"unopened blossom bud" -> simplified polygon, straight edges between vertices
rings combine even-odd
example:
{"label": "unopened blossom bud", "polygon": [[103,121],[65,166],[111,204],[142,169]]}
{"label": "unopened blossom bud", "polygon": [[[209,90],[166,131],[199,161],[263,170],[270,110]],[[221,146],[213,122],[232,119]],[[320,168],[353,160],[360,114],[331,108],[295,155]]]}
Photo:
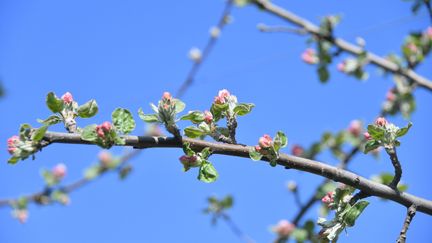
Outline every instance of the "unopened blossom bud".
{"label": "unopened blossom bud", "polygon": [[225,104],[228,99],[231,95],[229,91],[225,89],[223,89],[218,92],[218,96],[215,97],[214,102],[214,103],[219,104]]}
{"label": "unopened blossom bud", "polygon": [[171,94],[168,92],[164,92],[162,98],[164,100],[171,100],[172,98]]}
{"label": "unopened blossom bud", "polygon": [[360,134],[362,130],[362,125],[361,121],[357,120],[353,120],[352,122],[351,120],[350,126],[349,124],[348,130],[353,136],[358,137]]}
{"label": "unopened blossom bud", "polygon": [[407,47],[412,53],[416,53],[418,50],[417,46],[416,45],[412,43],[408,43]]}
{"label": "unopened blossom bud", "polygon": [[387,124],[387,120],[383,117],[378,117],[375,122],[376,125],[381,126],[385,126]]}
{"label": "unopened blossom bud", "polygon": [[209,124],[213,121],[213,117],[212,113],[208,111],[204,111],[204,121],[208,124]]}
{"label": "unopened blossom bud", "polygon": [[107,167],[111,164],[112,160],[112,156],[110,152],[103,150],[105,151],[101,151],[98,156],[99,160],[102,165],[102,166]]}
{"label": "unopened blossom bud", "polygon": [[285,237],[289,236],[295,229],[295,225],[290,222],[286,220],[280,220],[276,226],[274,226],[272,230],[280,236]]}
{"label": "unopened blossom bud", "polygon": [[190,156],[184,155],[179,158],[179,159],[182,164],[187,166],[191,166],[195,165],[196,161],[197,161],[197,157],[195,156]]}
{"label": "unopened blossom bud", "polygon": [[258,145],[256,145],[255,148],[256,151],[259,152],[263,149]]}
{"label": "unopened blossom bud", "polygon": [[61,98],[65,104],[69,104],[73,101],[73,97],[71,93],[67,92],[61,97]]}
{"label": "unopened blossom bud", "polygon": [[96,128],[96,132],[98,137],[103,138],[105,137],[105,134],[103,130],[101,125],[97,125]]}
{"label": "unopened blossom bud", "polygon": [[272,144],[272,139],[269,135],[265,134],[264,136],[259,138],[259,144],[261,148],[267,148],[271,146]]}
{"label": "unopened blossom bud", "polygon": [[52,173],[54,176],[56,178],[60,180],[61,179],[65,176],[67,171],[67,167],[62,163],[59,164],[58,164],[52,169]]}
{"label": "unopened blossom bud", "polygon": [[297,144],[293,145],[293,146],[291,151],[292,155],[297,156],[302,156],[304,154],[304,150],[303,147]]}
{"label": "unopened blossom bud", "polygon": [[18,209],[13,212],[13,216],[21,223],[26,223],[26,222],[28,218],[28,210],[26,209]]}
{"label": "unopened blossom bud", "polygon": [[109,132],[111,130],[112,126],[110,122],[106,121],[103,123],[102,122],[101,128],[102,128],[104,132]]}
{"label": "unopened blossom bud", "polygon": [[7,143],[8,149],[7,149],[10,154],[12,154],[16,151],[17,147],[16,148],[18,141],[19,143],[19,137],[15,135],[11,137],[7,140]]}
{"label": "unopened blossom bud", "polygon": [[70,203],[70,199],[68,195],[64,194],[63,194],[59,196],[58,201],[63,205],[69,205]]}
{"label": "unopened blossom bud", "polygon": [[315,53],[315,50],[310,48],[308,48],[302,53],[301,57],[303,61],[309,64],[314,64],[318,63],[318,58]]}
{"label": "unopened blossom bud", "polygon": [[396,98],[395,94],[394,94],[393,90],[389,90],[386,94],[386,100],[391,102],[395,100]]}
{"label": "unopened blossom bud", "polygon": [[209,32],[210,32],[211,37],[216,38],[218,38],[219,37],[221,32],[219,28],[216,26],[215,26],[211,28]]}
{"label": "unopened blossom bud", "polygon": [[340,62],[342,63],[338,63],[337,66],[337,70],[341,72],[345,72],[345,62]]}
{"label": "unopened blossom bud", "polygon": [[322,199],[321,201],[326,204],[329,204],[334,202],[334,192],[328,192]]}
{"label": "unopened blossom bud", "polygon": [[296,192],[297,190],[297,183],[294,181],[288,181],[287,186],[288,190],[292,192]]}
{"label": "unopened blossom bud", "polygon": [[200,62],[202,57],[202,55],[201,50],[195,47],[191,49],[190,49],[189,53],[189,57],[192,61],[196,62]]}
{"label": "unopened blossom bud", "polygon": [[366,140],[370,140],[371,139],[371,135],[367,132],[366,132],[363,134]]}
{"label": "unopened blossom bud", "polygon": [[218,94],[219,97],[227,98],[231,95],[229,91],[227,89],[223,89],[219,91]]}

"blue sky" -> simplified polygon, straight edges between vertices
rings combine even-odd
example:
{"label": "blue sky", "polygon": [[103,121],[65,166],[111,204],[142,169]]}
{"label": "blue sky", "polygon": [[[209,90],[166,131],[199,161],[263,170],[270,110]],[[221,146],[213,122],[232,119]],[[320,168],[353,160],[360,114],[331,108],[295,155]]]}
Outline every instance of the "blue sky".
{"label": "blue sky", "polygon": [[[205,1],[189,0],[172,2],[152,1],[104,1],[2,0],[0,6],[0,75],[8,94],[0,100],[3,117],[0,142],[17,133],[19,123],[29,122],[36,126],[36,119],[47,117],[50,113],[43,103],[49,90],[61,94],[69,90],[80,103],[95,97],[101,110],[95,118],[79,121],[79,126],[106,121],[117,106],[132,110],[138,125],[134,133],[141,134],[146,128],[135,113],[139,107],[150,113],[149,102],[157,102],[163,91],[175,92],[184,80],[191,65],[186,53],[192,46],[202,48],[208,36],[208,29],[215,24],[224,5],[222,0]],[[235,198],[235,206],[230,212],[234,220],[257,242],[270,242],[274,236],[267,228],[282,218],[290,219],[298,211],[293,199],[285,187],[286,180],[298,180],[303,200],[307,198],[322,178],[301,172],[284,170],[246,159],[217,156],[211,157],[221,177],[215,184],[205,184],[196,180],[196,169],[184,174],[178,159],[182,152],[175,149],[154,149],[145,151],[133,161],[134,172],[126,181],[120,182],[114,174],[108,175],[71,195],[72,204],[67,206],[30,207],[30,217],[27,224],[22,225],[12,218],[8,208],[0,208],[0,242],[239,242],[224,223],[212,228],[209,216],[201,214],[208,196],[232,194]],[[379,75],[376,68],[370,67],[369,81],[361,82],[337,72],[333,64],[330,82],[325,86],[318,82],[314,67],[304,64],[299,56],[306,47],[305,38],[288,34],[264,34],[256,30],[257,23],[280,25],[284,22],[252,6],[233,10],[234,22],[226,28],[212,53],[184,98],[188,110],[207,109],[219,89],[227,88],[242,101],[255,103],[256,107],[250,115],[239,119],[238,141],[254,145],[262,134],[283,130],[288,136],[290,146],[295,143],[307,145],[318,139],[323,132],[345,129],[353,118],[373,121],[392,81]],[[410,31],[424,30],[429,24],[425,11],[412,17],[409,4],[402,1],[333,1],[310,1],[276,2],[284,7],[315,22],[326,14],[342,14],[343,20],[336,30],[338,35],[352,41],[359,35],[366,40],[368,49],[380,55],[399,51],[404,36]],[[0,184],[0,198],[17,196],[39,190],[44,186],[39,174],[41,167],[49,168],[60,162],[67,164],[69,172],[64,182],[70,182],[80,177],[84,168],[96,161],[99,149],[95,146],[55,144],[37,154],[37,159],[22,161],[14,167],[5,163],[8,157],[6,149],[0,151]],[[402,146],[398,151],[404,169],[403,180],[409,184],[409,192],[430,199],[432,195],[429,185],[431,165],[429,155],[432,118],[428,104],[432,104],[432,94],[418,89],[415,93],[418,107],[412,118],[414,125],[409,134],[402,139]],[[354,227],[341,237],[340,242],[390,242],[396,239],[405,216],[405,207],[371,197],[371,203]],[[391,164],[384,154],[378,162],[369,156],[358,154],[352,163],[351,170],[366,177],[386,171],[393,172]],[[408,232],[410,242],[432,241],[429,231],[432,225],[432,217],[418,213]],[[430,58],[417,69],[425,77],[432,77]],[[335,159],[326,152],[318,158],[334,165]],[[389,119],[398,125],[404,125],[408,122],[399,116]],[[308,219],[317,219],[317,207],[308,213]],[[123,148],[115,148],[112,152],[121,153]],[[62,132],[62,125],[52,129]]]}

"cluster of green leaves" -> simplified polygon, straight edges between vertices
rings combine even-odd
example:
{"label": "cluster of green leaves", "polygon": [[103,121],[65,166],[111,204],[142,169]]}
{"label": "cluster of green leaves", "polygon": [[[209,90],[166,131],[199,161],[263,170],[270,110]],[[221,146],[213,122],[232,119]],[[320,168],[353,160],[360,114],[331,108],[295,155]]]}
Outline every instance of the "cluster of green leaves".
{"label": "cluster of green leaves", "polygon": [[354,77],[360,80],[364,80],[368,79],[369,75],[368,74],[364,69],[364,67],[367,63],[368,62],[367,57],[367,52],[364,51],[355,58],[348,58],[343,61],[340,65],[344,66],[342,67],[340,71],[344,72],[346,74]]}
{"label": "cluster of green leaves", "polygon": [[249,155],[252,160],[256,161],[261,160],[263,156],[264,157],[268,159],[270,163],[273,167],[277,165],[277,160],[279,157],[279,153],[280,149],[286,147],[288,142],[288,140],[286,136],[282,131],[278,131],[270,147],[264,148],[260,147],[257,151],[257,147],[250,147],[249,151]]}
{"label": "cluster of green leaves", "polygon": [[391,92],[393,100],[388,98],[383,102],[382,107],[382,113],[386,115],[388,114],[392,115],[396,115],[397,113],[401,112],[402,116],[408,119],[415,110],[416,108],[416,103],[414,97],[412,93],[414,87],[406,83],[406,79],[395,75],[394,79],[396,84],[396,88],[387,92]]}
{"label": "cluster of green leaves", "polygon": [[425,57],[429,54],[432,48],[432,37],[428,31],[423,32],[415,32],[410,34],[405,40],[405,42],[402,47],[402,52],[408,67],[416,66],[419,63],[423,61]]}
{"label": "cluster of green leaves", "polygon": [[114,144],[119,145],[124,145],[126,140],[120,135],[126,135],[133,131],[136,125],[132,115],[128,109],[118,108],[113,111],[112,116],[112,121],[113,127],[106,133],[104,137],[98,136],[97,131],[97,126],[98,125],[94,124],[87,126],[82,130],[81,137],[83,140],[88,141],[94,143],[103,148],[111,148]]}
{"label": "cluster of green leaves", "polygon": [[223,213],[227,210],[231,208],[232,208],[234,201],[232,195],[228,195],[223,198],[219,199],[214,196],[212,196],[207,198],[208,204],[207,208],[203,209],[203,213],[212,215],[212,224],[216,224],[217,220],[221,215]]}
{"label": "cluster of green leaves", "polygon": [[[385,185],[389,185],[392,181],[394,176],[390,173],[384,172],[382,174],[376,175],[371,176],[371,180]],[[399,182],[397,186],[397,188],[399,192],[403,192],[407,190],[408,189],[408,185],[404,183],[400,182]]]}
{"label": "cluster of green leaves", "polygon": [[92,180],[105,173],[111,171],[118,171],[119,179],[124,180],[122,179],[126,179],[128,175],[132,172],[132,166],[129,164],[124,164],[122,158],[117,156],[113,156],[108,152],[103,152],[108,154],[107,155],[105,159],[101,159],[101,156],[99,159],[98,163],[94,164],[87,168],[84,172],[84,177],[88,180]]}
{"label": "cluster of green leaves", "polygon": [[391,123],[388,123],[382,126],[375,124],[370,124],[367,128],[368,132],[371,137],[365,144],[364,153],[367,153],[378,148],[378,147],[382,146],[386,149],[392,148],[400,146],[400,141],[396,139],[403,136],[408,132],[412,125],[410,121],[406,127],[400,128]]}
{"label": "cluster of green leaves", "polygon": [[296,227],[292,233],[290,234],[290,238],[294,239],[297,243],[310,242],[314,243],[318,243],[319,241],[318,237],[317,236],[314,231],[315,229],[315,225],[314,221],[310,220],[308,220],[300,227]]}
{"label": "cluster of green leaves", "polygon": [[19,131],[19,141],[15,145],[16,148],[11,157],[8,161],[8,163],[14,164],[21,160],[27,159],[27,158],[35,153],[41,149],[41,142],[46,132],[48,127],[47,125],[37,128],[32,128],[30,124],[21,124]]}
{"label": "cluster of green leaves", "polygon": [[325,218],[319,218],[317,224],[321,226],[322,228],[319,235],[322,237],[322,242],[330,242],[328,241],[336,242],[340,233],[347,227],[351,227],[354,226],[355,222],[362,212],[368,206],[369,202],[363,200],[357,202],[351,206],[350,202],[353,193],[356,189],[346,186],[343,188],[337,188],[334,193],[334,200],[332,204],[330,204],[332,210],[335,210],[335,214],[334,219],[330,220],[326,220]]}
{"label": "cluster of green leaves", "polygon": [[145,122],[150,123],[157,123],[164,124],[168,132],[176,136],[179,136],[178,130],[176,125],[177,119],[177,114],[181,112],[185,109],[185,103],[178,99],[172,98],[168,99],[162,98],[158,103],[158,107],[152,103],[150,105],[152,109],[155,113],[153,114],[144,114],[143,110],[139,107],[138,113],[139,117]]}
{"label": "cluster of green leaves", "polygon": [[98,111],[98,106],[95,100],[92,99],[80,106],[78,104],[75,100],[69,103],[65,103],[62,99],[58,98],[53,92],[48,92],[46,99],[46,104],[49,109],[55,114],[50,116],[44,120],[38,119],[38,122],[48,126],[63,122],[66,129],[71,132],[76,132],[76,124],[75,119],[76,117],[87,118],[93,117]]}
{"label": "cluster of green leaves", "polygon": [[216,181],[219,176],[218,173],[211,162],[208,159],[211,154],[211,150],[207,147],[201,150],[201,152],[196,152],[190,148],[190,144],[185,142],[183,145],[183,149],[185,156],[180,157],[180,161],[181,161],[184,167],[183,169],[186,173],[190,168],[199,167],[199,171],[197,179],[204,182],[209,183]]}

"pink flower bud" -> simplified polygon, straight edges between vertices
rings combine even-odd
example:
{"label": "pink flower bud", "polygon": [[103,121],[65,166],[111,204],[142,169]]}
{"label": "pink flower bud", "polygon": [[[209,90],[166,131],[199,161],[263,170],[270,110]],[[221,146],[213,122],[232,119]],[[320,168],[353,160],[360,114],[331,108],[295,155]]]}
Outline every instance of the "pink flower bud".
{"label": "pink flower bud", "polygon": [[225,102],[225,98],[218,96],[217,95],[214,99],[214,103],[219,104],[224,104]]}
{"label": "pink flower bud", "polygon": [[301,57],[303,61],[309,64],[316,64],[318,61],[318,59],[316,55],[314,50],[310,48],[308,48],[302,53]]}
{"label": "pink flower bud", "polygon": [[109,132],[111,130],[112,126],[110,122],[106,121],[103,123],[102,123],[101,127],[104,131],[105,132]]}
{"label": "pink flower bud", "polygon": [[304,152],[304,150],[302,146],[296,144],[294,145],[293,146],[291,152],[294,156],[302,156]]}
{"label": "pink flower bud", "polygon": [[7,145],[8,147],[7,151],[11,154],[12,154],[17,150],[17,146],[16,148],[18,141],[19,143],[19,137],[15,135],[15,136],[10,137],[7,141]]}
{"label": "pink flower bud", "polygon": [[97,135],[101,138],[104,138],[105,136],[105,134],[103,130],[101,125],[97,125],[96,127],[96,131]]}
{"label": "pink flower bud", "polygon": [[13,155],[13,153],[18,149],[14,147],[10,147],[6,150],[10,153],[9,154]]}
{"label": "pink flower bud", "polygon": [[14,217],[17,218],[20,223],[26,223],[26,222],[28,218],[28,211],[25,209],[19,209],[14,211]]}
{"label": "pink flower bud", "polygon": [[172,98],[171,94],[168,92],[164,92],[162,98],[164,100],[171,100]]}
{"label": "pink flower bud", "polygon": [[391,102],[395,100],[396,98],[395,94],[394,94],[393,90],[389,90],[386,94],[386,100]]}
{"label": "pink flower bud", "polygon": [[341,72],[345,72],[345,62],[342,62],[337,65],[337,70]]}
{"label": "pink flower bud", "polygon": [[366,140],[370,140],[371,139],[371,135],[367,132],[366,132],[363,134]]}
{"label": "pink flower bud", "polygon": [[218,91],[218,97],[217,95],[214,99],[214,103],[219,104],[225,104],[228,98],[231,96],[229,91],[225,89]]}
{"label": "pink flower bud", "polygon": [[407,47],[412,53],[416,53],[418,50],[417,46],[416,45],[412,43],[408,43]]}
{"label": "pink flower bud", "polygon": [[269,135],[265,134],[265,135],[262,136],[264,137],[260,137],[259,140],[259,144],[261,148],[267,148],[271,146],[272,144],[272,139]]}
{"label": "pink flower bud", "polygon": [[376,119],[375,124],[379,126],[385,126],[387,124],[387,120],[383,117],[380,117]]}
{"label": "pink flower bud", "polygon": [[259,152],[263,149],[258,145],[256,145],[255,148],[256,151]]}
{"label": "pink flower bud", "polygon": [[429,26],[426,31],[426,35],[427,35],[429,39],[432,39],[432,26]]}
{"label": "pink flower bud", "polygon": [[279,235],[280,236],[286,237],[290,235],[295,229],[295,225],[290,222],[286,220],[280,220],[276,226],[274,228],[273,226],[273,231]]}
{"label": "pink flower bud", "polygon": [[66,104],[70,104],[73,100],[72,94],[68,92],[67,92],[61,97],[64,103]]}
{"label": "pink flower bud", "polygon": [[334,202],[334,192],[328,192],[322,199],[321,201],[326,204],[329,204]]}
{"label": "pink flower bud", "polygon": [[111,153],[108,153],[110,152],[103,150],[105,151],[101,151],[98,156],[99,160],[102,165],[102,166],[107,167],[109,166],[112,161],[112,157]]}
{"label": "pink flower bud", "polygon": [[62,164],[57,164],[52,170],[52,174],[58,179],[62,179],[66,174],[67,169],[65,165],[61,163]]}
{"label": "pink flower bud", "polygon": [[348,130],[353,136],[358,137],[360,134],[362,130],[362,123],[358,120],[353,120],[352,122],[351,120],[350,127],[349,125]]}
{"label": "pink flower bud", "polygon": [[213,121],[213,117],[212,113],[208,111],[204,111],[204,121],[209,124]]}

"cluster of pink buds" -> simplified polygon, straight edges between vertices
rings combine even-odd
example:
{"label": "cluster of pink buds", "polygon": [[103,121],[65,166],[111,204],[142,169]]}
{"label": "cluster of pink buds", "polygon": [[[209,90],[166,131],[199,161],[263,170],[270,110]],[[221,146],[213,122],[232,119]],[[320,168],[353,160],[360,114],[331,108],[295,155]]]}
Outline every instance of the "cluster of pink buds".
{"label": "cluster of pink buds", "polygon": [[396,97],[396,96],[393,89],[390,89],[386,94],[386,100],[391,102],[395,101]]}
{"label": "cluster of pink buds", "polygon": [[198,158],[195,155],[191,156],[184,155],[179,158],[179,159],[182,164],[186,167],[190,167],[195,166]]}
{"label": "cluster of pink buds", "polygon": [[308,48],[302,53],[301,57],[303,61],[309,64],[314,64],[318,63],[319,60],[316,54],[314,49],[310,48]]}
{"label": "cluster of pink buds", "polygon": [[67,168],[63,163],[59,163],[61,164],[57,164],[54,168],[53,166],[52,172],[53,176],[58,180],[60,180],[64,178],[67,172]]}
{"label": "cluster of pink buds", "polygon": [[112,160],[112,156],[110,152],[103,150],[105,151],[101,151],[98,156],[99,160],[99,161],[103,167],[109,167],[110,163],[111,165]]}
{"label": "cluster of pink buds", "polygon": [[17,209],[13,211],[13,216],[21,223],[26,223],[27,220],[29,215],[27,209]]}
{"label": "cluster of pink buds", "polygon": [[292,155],[297,156],[302,156],[304,154],[304,150],[303,147],[297,144],[293,145],[293,146],[291,151]]}
{"label": "cluster of pink buds", "polygon": [[225,89],[219,91],[217,96],[214,99],[214,103],[219,104],[225,104],[228,100],[228,99],[231,95],[229,91]]}
{"label": "cluster of pink buds", "polygon": [[7,150],[11,155],[17,150],[17,146],[19,142],[20,141],[18,135],[17,137],[16,135],[11,137],[7,140],[7,144],[8,148]]}
{"label": "cluster of pink buds", "polygon": [[358,120],[352,120],[348,128],[349,134],[350,132],[353,136],[357,137],[361,134],[362,128],[362,122]]}
{"label": "cluster of pink buds", "polygon": [[213,120],[213,116],[212,113],[206,110],[205,112],[204,110],[204,120],[207,124],[211,124]]}
{"label": "cluster of pink buds", "polygon": [[108,133],[112,128],[112,126],[110,122],[106,121],[100,125],[97,125],[96,127],[96,131],[97,135],[101,138],[104,138],[106,133]]}
{"label": "cluster of pink buds", "polygon": [[378,117],[375,122],[375,124],[379,126],[383,126],[387,125],[388,122],[387,121],[384,117]]}
{"label": "cluster of pink buds", "polygon": [[169,108],[174,106],[175,104],[175,102],[172,96],[169,92],[164,92],[162,98],[162,105],[163,109],[168,110]]}
{"label": "cluster of pink buds", "polygon": [[73,97],[71,93],[67,92],[61,97],[61,98],[65,104],[69,104],[73,102]]}
{"label": "cluster of pink buds", "polygon": [[329,192],[320,200],[324,203],[329,205],[330,207],[330,203],[331,205],[334,201],[334,198],[335,194],[332,190],[331,192]]}
{"label": "cluster of pink buds", "polygon": [[280,220],[276,226],[274,226],[272,230],[276,233],[281,237],[288,237],[295,229],[296,228],[295,225],[290,222],[286,220]]}
{"label": "cluster of pink buds", "polygon": [[171,94],[168,92],[164,92],[162,98],[162,100],[171,100],[172,98]]}

